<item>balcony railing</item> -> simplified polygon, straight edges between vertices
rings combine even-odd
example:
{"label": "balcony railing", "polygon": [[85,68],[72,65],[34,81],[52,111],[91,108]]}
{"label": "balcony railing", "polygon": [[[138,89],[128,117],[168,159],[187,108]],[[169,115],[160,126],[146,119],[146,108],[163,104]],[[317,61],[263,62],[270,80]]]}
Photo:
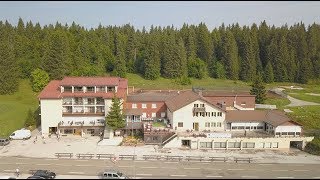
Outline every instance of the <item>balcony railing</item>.
{"label": "balcony railing", "polygon": [[199,112],[206,112],[205,109],[205,107],[194,107],[193,110],[194,113]]}

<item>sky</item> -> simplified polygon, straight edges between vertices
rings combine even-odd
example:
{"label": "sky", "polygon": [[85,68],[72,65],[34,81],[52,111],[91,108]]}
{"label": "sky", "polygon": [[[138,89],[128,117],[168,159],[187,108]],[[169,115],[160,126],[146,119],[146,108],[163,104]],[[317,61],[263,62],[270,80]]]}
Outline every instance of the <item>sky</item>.
{"label": "sky", "polygon": [[287,24],[290,26],[301,21],[306,25],[314,23],[320,24],[320,2],[306,1],[283,1],[279,2],[275,1],[187,1],[122,1],[118,2],[114,1],[31,1],[15,1],[11,2],[2,1],[0,4],[0,20],[4,21],[8,20],[12,25],[16,25],[20,16],[24,22],[31,20],[34,23],[39,22],[41,26],[51,24],[55,24],[57,21],[63,24],[67,23],[70,24],[74,22],[86,28],[95,28],[101,23],[102,26],[115,25],[120,26],[129,23],[139,30],[144,26],[149,29],[151,25],[158,26],[173,26],[178,28],[182,27],[183,23],[198,25],[200,22],[204,22],[210,30],[220,26],[223,22],[226,25],[238,22],[241,26],[255,23],[259,25],[261,21],[265,20],[268,25],[274,25],[278,27]]}

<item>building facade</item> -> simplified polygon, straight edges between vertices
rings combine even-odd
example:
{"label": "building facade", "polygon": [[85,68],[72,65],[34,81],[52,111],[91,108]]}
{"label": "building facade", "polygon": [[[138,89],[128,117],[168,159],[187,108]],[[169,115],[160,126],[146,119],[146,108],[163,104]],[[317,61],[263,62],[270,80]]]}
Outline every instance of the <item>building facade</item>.
{"label": "building facade", "polygon": [[105,118],[107,115],[112,104],[112,98],[115,94],[123,102],[125,101],[127,93],[127,81],[128,80],[116,77],[66,77],[60,81],[58,80],[51,81],[38,96],[40,102],[41,112],[41,129],[43,134],[53,133],[83,135],[83,134],[100,135],[103,131],[105,127]]}

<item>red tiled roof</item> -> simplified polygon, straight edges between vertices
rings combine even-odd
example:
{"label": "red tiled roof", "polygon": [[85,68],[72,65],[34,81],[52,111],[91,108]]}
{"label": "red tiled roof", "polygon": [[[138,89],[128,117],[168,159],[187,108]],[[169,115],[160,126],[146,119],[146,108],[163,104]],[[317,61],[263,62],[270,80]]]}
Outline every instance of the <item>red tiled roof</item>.
{"label": "red tiled roof", "polygon": [[[119,85],[119,81],[122,82],[119,80],[123,78],[115,77],[65,77],[65,78],[61,80],[60,85],[63,86],[98,86],[111,85],[115,85],[113,86]],[[123,86],[124,83],[120,84]]]}
{"label": "red tiled roof", "polygon": [[223,92],[207,91],[203,91],[202,94],[205,98],[206,96],[211,97],[219,96],[230,97],[230,96],[233,97],[237,96],[240,97],[255,97],[255,95],[251,95],[250,93],[246,92]]}
{"label": "red tiled roof", "polygon": [[59,86],[60,88],[60,81],[58,80],[54,80],[50,82],[49,83],[41,92],[38,96],[38,98],[43,99],[59,99],[60,97],[61,92],[60,91]]}

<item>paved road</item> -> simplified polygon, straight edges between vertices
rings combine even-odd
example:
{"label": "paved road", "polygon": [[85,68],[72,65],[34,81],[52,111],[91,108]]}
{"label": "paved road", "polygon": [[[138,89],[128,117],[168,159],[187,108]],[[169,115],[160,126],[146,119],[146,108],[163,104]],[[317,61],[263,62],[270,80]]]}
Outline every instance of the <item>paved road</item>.
{"label": "paved road", "polygon": [[17,166],[22,174],[28,174],[29,170],[42,169],[52,170],[58,174],[56,175],[81,175],[95,177],[100,172],[106,169],[118,169],[126,174],[130,177],[143,178],[219,178],[242,178],[246,179],[251,178],[270,178],[274,179],[287,178],[308,178],[306,179],[320,178],[320,164],[267,164],[245,163],[202,162],[188,162],[184,161],[180,162],[170,161],[142,161],[118,160],[115,164],[108,160],[100,160],[96,159],[88,160],[66,159],[54,159],[32,158],[8,157],[0,157],[0,173],[13,173]]}

